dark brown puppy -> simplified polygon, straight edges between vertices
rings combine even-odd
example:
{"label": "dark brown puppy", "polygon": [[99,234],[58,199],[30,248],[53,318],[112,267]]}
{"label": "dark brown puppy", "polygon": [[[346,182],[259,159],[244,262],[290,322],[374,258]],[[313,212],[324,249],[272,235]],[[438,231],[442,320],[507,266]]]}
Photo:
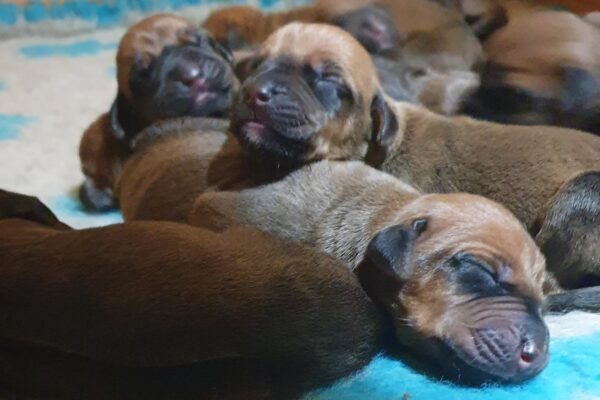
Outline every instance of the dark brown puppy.
{"label": "dark brown puppy", "polygon": [[[320,159],[361,159],[375,165],[426,192],[468,192],[487,196],[507,206],[532,232],[547,256],[548,267],[566,287],[576,286],[589,274],[598,275],[597,246],[589,245],[599,237],[600,195],[598,188],[600,165],[600,139],[585,133],[561,128],[504,126],[465,118],[447,118],[405,103],[394,103],[383,96],[368,54],[350,35],[335,27],[325,25],[293,24],[283,28],[267,40],[259,56],[255,71],[244,83],[242,100],[234,105],[237,117],[232,120],[232,131],[248,153],[299,165]],[[565,251],[558,254],[550,253],[559,243]]]}
{"label": "dark brown puppy", "polygon": [[[35,393],[54,398],[80,398],[82,392],[89,399],[169,399],[178,398],[229,399],[289,399],[303,391],[330,383],[366,365],[381,348],[380,337],[384,328],[378,311],[362,289],[358,280],[344,265],[322,254],[249,229],[233,229],[217,234],[185,225],[152,222],[117,225],[105,228],[76,231],[45,225],[46,221],[55,219],[43,206],[19,195],[4,192],[0,225],[0,295],[3,299],[0,312],[0,382],[12,386],[18,395]],[[28,220],[13,218],[9,210],[29,208]]]}
{"label": "dark brown puppy", "polygon": [[187,115],[197,117],[226,117],[231,100],[238,87],[238,82],[233,72],[231,53],[225,48],[190,22],[182,18],[166,14],[158,14],[143,20],[130,28],[121,41],[117,54],[117,70],[118,94],[110,112],[101,116],[85,131],[80,146],[80,157],[83,171],[87,178],[81,190],[81,198],[84,204],[93,209],[109,208],[114,202],[114,186],[121,171],[123,162],[131,151],[131,141],[139,131],[158,120]]}
{"label": "dark brown puppy", "polygon": [[[541,319],[542,287],[545,266],[543,257],[533,241],[516,218],[498,204],[477,196],[462,194],[424,195],[393,177],[358,162],[336,162],[322,161],[303,168],[276,183],[236,192],[207,193],[199,197],[190,216],[190,223],[220,231],[239,224],[255,228],[323,251],[341,260],[361,277],[368,293],[392,315],[401,342],[419,354],[430,356],[454,378],[463,383],[480,383],[488,379],[500,381],[519,382],[534,376],[546,366],[547,331]],[[371,268],[381,269],[383,279],[367,276]],[[362,263],[366,255],[374,264]]]}
{"label": "dark brown puppy", "polygon": [[[318,0],[314,5],[276,14],[263,14],[259,11],[245,6],[220,9],[206,19],[204,27],[218,39],[233,46],[261,43],[278,28],[292,22],[334,23],[348,29],[368,48],[376,53],[391,52],[390,57],[410,60],[419,59],[423,63],[435,69],[444,71],[454,69],[469,70],[483,59],[481,46],[475,36],[462,19],[460,14],[428,0],[357,0],[340,2],[336,0]],[[392,21],[395,27],[393,32],[383,21]],[[390,17],[381,19],[383,13]],[[355,13],[362,9],[367,12]]]}
{"label": "dark brown puppy", "polygon": [[503,123],[534,125],[539,124],[564,126],[600,134],[600,28],[571,13],[543,10],[534,10],[512,16],[506,26],[493,33],[485,43],[487,62],[482,72],[481,85],[474,95],[467,97],[462,111],[475,117]]}

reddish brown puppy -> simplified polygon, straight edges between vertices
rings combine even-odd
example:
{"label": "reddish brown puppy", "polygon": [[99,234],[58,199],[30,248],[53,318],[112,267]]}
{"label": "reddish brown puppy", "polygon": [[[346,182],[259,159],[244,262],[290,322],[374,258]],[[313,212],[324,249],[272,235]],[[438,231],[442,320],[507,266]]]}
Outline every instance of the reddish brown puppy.
{"label": "reddish brown puppy", "polygon": [[131,151],[131,141],[140,130],[159,120],[181,116],[206,117],[227,117],[231,99],[238,86],[238,81],[233,72],[231,53],[225,48],[186,19],[166,14],[159,14],[143,20],[129,29],[121,41],[117,54],[117,71],[118,93],[109,113],[103,115],[86,130],[81,141],[80,154],[82,169],[87,178],[81,190],[81,200],[92,209],[103,209],[113,206],[115,185],[124,161]]}

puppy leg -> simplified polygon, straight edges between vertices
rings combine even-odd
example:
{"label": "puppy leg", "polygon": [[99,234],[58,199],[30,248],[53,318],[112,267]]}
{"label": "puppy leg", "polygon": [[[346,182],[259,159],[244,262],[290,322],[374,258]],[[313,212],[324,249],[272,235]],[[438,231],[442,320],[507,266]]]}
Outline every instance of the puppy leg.
{"label": "puppy leg", "polygon": [[0,219],[17,218],[39,223],[44,225],[62,230],[67,230],[71,228],[59,221],[49,208],[42,203],[38,198],[17,193],[6,191],[0,189]]}
{"label": "puppy leg", "polygon": [[587,172],[576,177],[565,184],[551,200],[541,221],[541,227],[536,236],[536,241],[546,256],[548,271],[552,273],[564,288],[573,288],[597,284],[600,274],[600,172]]}

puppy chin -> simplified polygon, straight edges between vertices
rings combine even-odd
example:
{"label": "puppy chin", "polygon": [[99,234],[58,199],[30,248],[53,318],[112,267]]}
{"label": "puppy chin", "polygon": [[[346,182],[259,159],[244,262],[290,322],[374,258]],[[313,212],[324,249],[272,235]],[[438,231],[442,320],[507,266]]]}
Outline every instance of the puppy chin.
{"label": "puppy chin", "polygon": [[232,121],[231,130],[232,134],[238,139],[242,147],[251,158],[260,158],[261,161],[270,160],[278,164],[293,166],[301,165],[307,162],[308,154],[310,154],[310,140],[298,139],[291,139],[283,135],[272,128],[256,120],[252,120],[242,122]]}

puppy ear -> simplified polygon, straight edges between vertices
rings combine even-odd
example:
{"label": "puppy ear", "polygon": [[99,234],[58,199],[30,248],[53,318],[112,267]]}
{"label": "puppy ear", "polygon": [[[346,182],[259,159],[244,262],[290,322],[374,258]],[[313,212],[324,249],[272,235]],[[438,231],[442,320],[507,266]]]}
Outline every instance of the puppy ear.
{"label": "puppy ear", "polygon": [[393,143],[397,136],[399,127],[397,118],[395,114],[381,94],[377,94],[374,98],[372,102],[370,111],[372,124],[370,144],[365,161],[372,166],[379,166],[384,160],[387,152],[387,148]]}
{"label": "puppy ear", "polygon": [[367,248],[364,259],[357,269],[357,274],[364,288],[371,297],[382,300],[395,296],[403,284],[412,277],[414,267],[412,262],[414,245],[417,238],[426,228],[428,222],[424,219],[415,220],[410,226],[392,226],[381,231],[372,239]]}
{"label": "puppy ear", "polygon": [[566,67],[563,71],[563,92],[561,100],[561,111],[568,113],[577,113],[590,108],[596,102],[600,95],[600,84],[596,76],[584,69],[575,67]]}
{"label": "puppy ear", "polygon": [[109,111],[109,124],[112,134],[118,139],[124,139],[126,136],[125,126],[127,126],[129,121],[133,118],[130,105],[124,95],[119,91]]}
{"label": "puppy ear", "polygon": [[151,76],[155,63],[155,59],[146,59],[142,56],[138,54],[132,64],[129,73],[129,79],[128,83],[131,93],[135,96],[143,97],[148,95],[151,89]]}
{"label": "puppy ear", "polygon": [[484,42],[495,32],[506,25],[508,22],[508,13],[506,8],[501,5],[496,5],[494,8],[482,15],[474,16],[465,15],[465,21],[470,25],[478,39],[482,42]]}

